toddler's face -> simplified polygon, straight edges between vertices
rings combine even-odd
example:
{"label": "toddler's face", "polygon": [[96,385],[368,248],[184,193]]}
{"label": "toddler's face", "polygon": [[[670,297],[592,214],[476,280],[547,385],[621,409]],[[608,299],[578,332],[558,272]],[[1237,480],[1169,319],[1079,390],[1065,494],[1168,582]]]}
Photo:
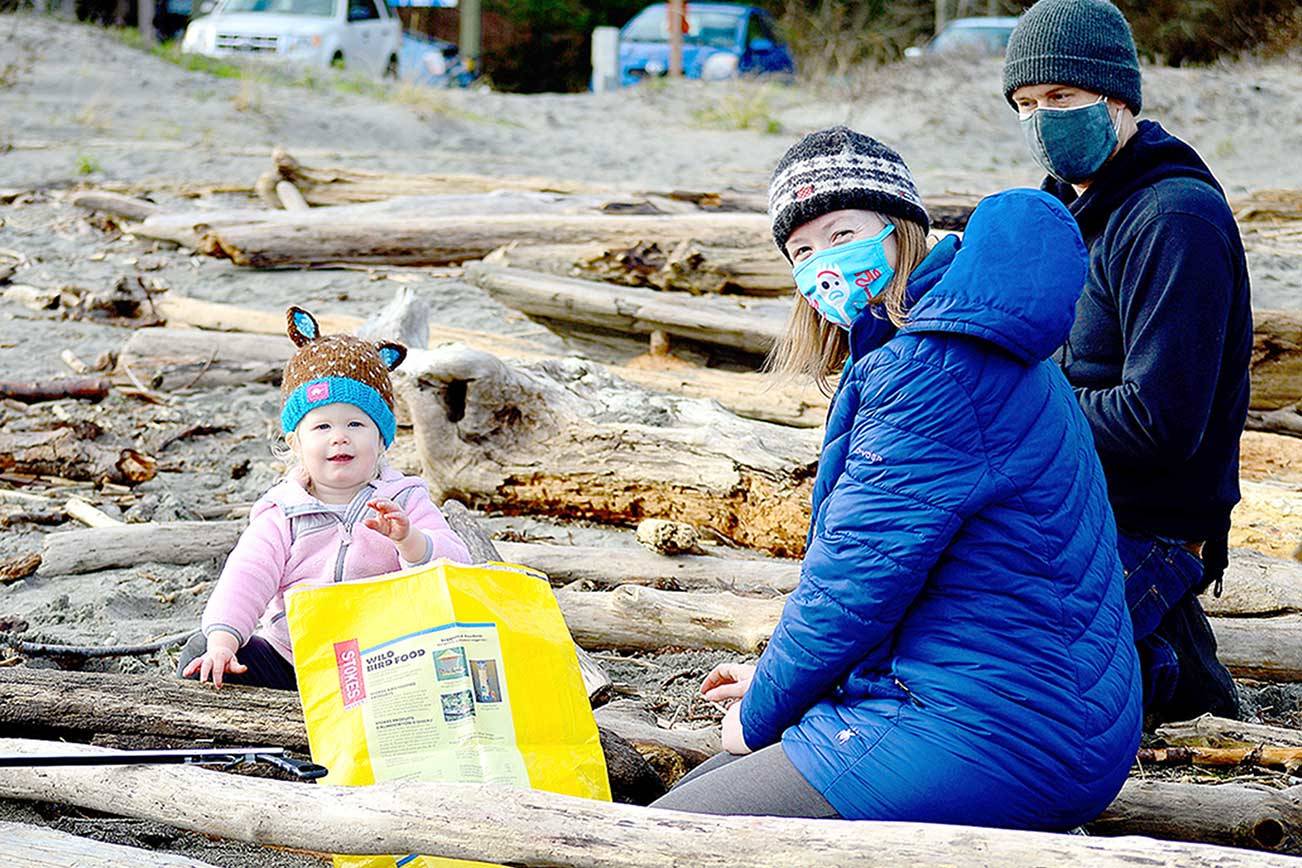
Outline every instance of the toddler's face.
{"label": "toddler's face", "polygon": [[304,416],[289,442],[312,482],[318,498],[325,502],[345,503],[351,500],[361,486],[374,478],[383,446],[377,426],[361,408],[345,403],[332,403],[313,409]]}

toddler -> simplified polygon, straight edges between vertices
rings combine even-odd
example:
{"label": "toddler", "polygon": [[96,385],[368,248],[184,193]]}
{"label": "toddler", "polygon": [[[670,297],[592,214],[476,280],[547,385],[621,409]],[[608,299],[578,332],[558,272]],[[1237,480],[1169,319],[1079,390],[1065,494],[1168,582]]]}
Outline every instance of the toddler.
{"label": "toddler", "polygon": [[373,577],[440,558],[469,563],[469,552],[431,500],[425,482],[390,469],[382,459],[395,434],[394,401],[389,372],[405,359],[406,348],[391,342],[372,343],[347,335],[321,336],[317,321],[305,310],[292,306],[287,313],[289,338],[300,348],[284,367],[281,426],[295,461],[288,473],[253,506],[249,524],[228,559],[202,617],[202,630],[183,649],[178,671],[185,678],[287,689],[296,689],[289,634],[285,619],[285,595],[291,588]]}

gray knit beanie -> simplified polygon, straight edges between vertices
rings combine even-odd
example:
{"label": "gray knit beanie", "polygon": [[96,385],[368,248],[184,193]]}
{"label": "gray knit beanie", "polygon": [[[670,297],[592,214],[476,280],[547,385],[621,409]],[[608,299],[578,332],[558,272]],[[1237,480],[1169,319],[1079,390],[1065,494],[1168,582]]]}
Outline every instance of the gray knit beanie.
{"label": "gray knit beanie", "polygon": [[1122,12],[1108,0],[1040,0],[1022,15],[1008,41],[1003,70],[1003,93],[1011,105],[1013,90],[1028,85],[1059,84],[1071,85],[1123,101],[1137,114],[1142,108],[1141,76],[1137,54],[1131,30]]}
{"label": "gray knit beanie", "polygon": [[785,244],[793,231],[808,221],[833,211],[848,209],[862,209],[916,222],[929,229],[929,218],[909,170],[898,153],[869,136],[839,126],[807,134],[787,151],[774,170],[769,189],[769,209],[774,241],[785,256]]}

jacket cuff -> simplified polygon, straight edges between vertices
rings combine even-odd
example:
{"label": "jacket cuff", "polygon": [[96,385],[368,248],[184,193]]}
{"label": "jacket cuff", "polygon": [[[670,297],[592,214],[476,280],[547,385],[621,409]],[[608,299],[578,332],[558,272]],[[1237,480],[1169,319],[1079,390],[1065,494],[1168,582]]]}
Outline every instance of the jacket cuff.
{"label": "jacket cuff", "polygon": [[752,694],[749,690],[741,701],[741,708],[739,714],[743,738],[747,746],[753,753],[778,741],[781,733],[754,712],[756,703],[752,701]]}
{"label": "jacket cuff", "polygon": [[414,561],[408,561],[399,554],[400,564],[404,569],[429,563],[433,556],[434,548],[433,542],[429,534],[423,530],[417,530],[424,537],[426,544],[424,556],[420,560]]}
{"label": "jacket cuff", "polygon": [[206,638],[214,632],[226,632],[234,636],[239,643],[240,647],[243,647],[247,641],[243,635],[235,628],[229,625],[221,623],[216,623],[203,628],[203,634]]}

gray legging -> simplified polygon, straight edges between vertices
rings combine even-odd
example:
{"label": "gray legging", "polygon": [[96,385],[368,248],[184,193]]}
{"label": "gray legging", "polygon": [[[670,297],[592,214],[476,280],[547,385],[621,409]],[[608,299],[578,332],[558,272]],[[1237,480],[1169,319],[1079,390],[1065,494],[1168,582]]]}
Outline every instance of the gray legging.
{"label": "gray legging", "polygon": [[835,809],[804,778],[786,756],[780,744],[774,744],[748,755],[717,754],[685,776],[665,795],[653,803],[651,807],[705,814],[771,816],[822,819],[835,819],[839,817]]}

